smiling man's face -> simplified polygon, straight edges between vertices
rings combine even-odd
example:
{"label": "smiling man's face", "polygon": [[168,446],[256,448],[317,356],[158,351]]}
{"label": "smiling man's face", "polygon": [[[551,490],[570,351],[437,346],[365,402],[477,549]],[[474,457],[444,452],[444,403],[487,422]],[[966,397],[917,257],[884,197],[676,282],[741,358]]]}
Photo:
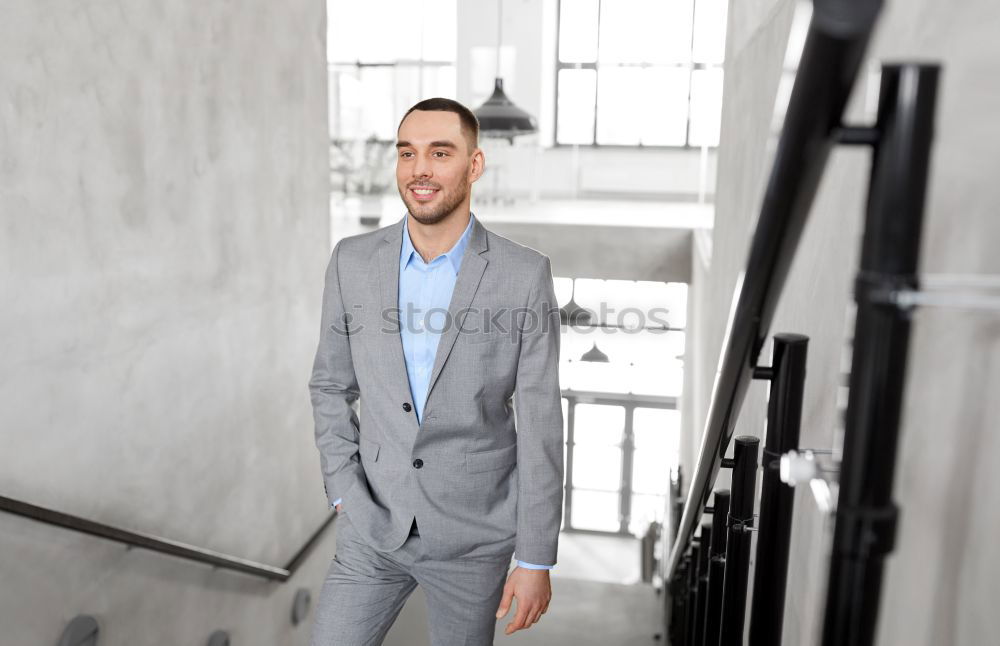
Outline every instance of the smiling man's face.
{"label": "smiling man's face", "polygon": [[478,147],[470,149],[471,143],[461,127],[459,115],[453,112],[415,110],[405,117],[398,130],[396,175],[398,190],[411,215],[422,224],[435,224],[457,210],[469,210],[471,184],[481,176],[484,160],[482,151]]}

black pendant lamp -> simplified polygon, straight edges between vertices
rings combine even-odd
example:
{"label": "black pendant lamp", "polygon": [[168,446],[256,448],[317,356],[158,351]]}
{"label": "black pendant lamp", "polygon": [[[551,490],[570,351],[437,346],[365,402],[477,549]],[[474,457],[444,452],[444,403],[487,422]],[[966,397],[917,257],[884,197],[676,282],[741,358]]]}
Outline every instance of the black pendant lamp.
{"label": "black pendant lamp", "polygon": [[572,283],[571,298],[567,304],[560,308],[560,315],[561,323],[565,325],[582,325],[586,326],[591,324],[591,313],[577,304],[574,299],[575,293],[575,279]]}
{"label": "black pendant lamp", "polygon": [[590,362],[600,362],[605,363],[609,362],[609,357],[597,347],[596,342],[594,342],[593,347],[581,356],[581,361]]}
{"label": "black pendant lamp", "polygon": [[500,60],[502,41],[502,0],[497,0],[498,12],[498,29],[495,86],[493,94],[474,112],[480,124],[480,131],[482,135],[487,137],[506,138],[512,142],[515,136],[534,133],[538,130],[537,123],[534,117],[514,104],[506,95],[503,89],[503,80],[500,76]]}

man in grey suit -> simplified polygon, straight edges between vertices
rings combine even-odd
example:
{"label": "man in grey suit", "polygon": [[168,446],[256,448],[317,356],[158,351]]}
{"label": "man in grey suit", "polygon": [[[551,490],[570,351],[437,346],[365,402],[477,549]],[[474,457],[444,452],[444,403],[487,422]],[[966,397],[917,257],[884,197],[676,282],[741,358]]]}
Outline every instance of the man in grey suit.
{"label": "man in grey suit", "polygon": [[[508,613],[514,599],[518,608],[505,634],[531,626],[546,611],[551,595],[548,569],[555,565],[562,514],[563,424],[558,372],[560,322],[548,256],[488,231],[470,211],[471,185],[483,174],[485,162],[475,116],[461,104],[447,99],[429,99],[409,109],[397,130],[397,184],[408,213],[398,222],[372,232],[343,238],[334,248],[326,274],[319,343],[310,383],[316,438],[327,495],[339,513],[337,548],[320,596],[312,638],[313,646],[380,644],[412,591],[419,583],[427,598],[430,641],[436,646],[492,644],[497,619]],[[507,575],[514,555],[518,565]]]}

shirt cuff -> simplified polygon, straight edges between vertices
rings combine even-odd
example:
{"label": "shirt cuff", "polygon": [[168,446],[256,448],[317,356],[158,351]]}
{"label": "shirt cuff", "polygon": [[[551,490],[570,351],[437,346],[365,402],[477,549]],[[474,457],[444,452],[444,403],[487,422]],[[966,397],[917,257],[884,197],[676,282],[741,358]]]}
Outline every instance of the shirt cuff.
{"label": "shirt cuff", "polygon": [[553,565],[540,565],[528,563],[518,560],[517,562],[518,566],[527,569],[543,569],[547,570],[552,569]]}
{"label": "shirt cuff", "polygon": [[331,504],[331,508],[335,508],[336,506],[336,505],[340,504],[342,499],[340,498],[339,498]]}

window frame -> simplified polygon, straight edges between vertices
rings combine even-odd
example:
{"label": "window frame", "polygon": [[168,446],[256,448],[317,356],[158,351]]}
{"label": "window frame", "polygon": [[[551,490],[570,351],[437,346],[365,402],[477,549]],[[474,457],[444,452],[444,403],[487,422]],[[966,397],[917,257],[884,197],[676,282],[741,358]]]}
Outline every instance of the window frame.
{"label": "window frame", "polygon": [[[554,99],[552,109],[553,113],[552,148],[583,148],[617,150],[643,150],[664,151],[713,149],[717,149],[719,145],[694,145],[690,144],[691,128],[691,100],[692,78],[694,71],[715,69],[724,70],[724,62],[717,64],[691,62],[673,65],[644,63],[621,63],[600,65],[606,68],[620,67],[627,68],[683,68],[689,71],[687,99],[688,110],[685,122],[685,141],[684,145],[670,144],[603,144],[598,142],[597,133],[599,114],[599,106],[598,99],[600,88],[599,62],[583,63],[566,63],[559,60],[562,8],[563,0],[558,0],[556,8],[555,34],[555,78],[553,84]],[[593,69],[595,74],[593,141],[588,144],[565,143],[559,142],[559,80],[560,72],[565,69]],[[597,32],[598,50],[597,58],[600,58],[600,32],[602,0],[597,0],[598,4]],[[692,17],[692,40],[690,47],[693,51],[697,4],[697,0],[692,0],[693,4]]]}
{"label": "window frame", "polygon": [[[636,538],[629,530],[632,513],[631,505],[632,495],[633,460],[635,449],[633,426],[635,408],[655,408],[673,410],[680,410],[680,397],[608,393],[562,389],[561,399],[567,399],[566,435],[564,439],[566,460],[564,467],[563,499],[564,511],[561,531],[571,533]],[[616,492],[619,497],[619,528],[615,530],[602,530],[573,527],[572,521],[573,489],[592,490],[585,487],[573,487],[575,435],[575,408],[577,404],[591,404],[618,406],[625,408],[625,416],[622,442],[618,444],[622,450],[622,463],[620,473],[620,489]],[[662,496],[666,507],[670,502],[670,490]],[[665,508],[664,525],[667,521],[669,512]]]}
{"label": "window frame", "polygon": [[[457,62],[449,61],[401,59],[395,61],[373,62],[365,62],[360,60],[350,61],[327,61],[327,77],[331,79],[333,75],[354,69],[359,71],[368,68],[410,68],[418,70],[420,73],[421,94],[423,94],[423,70],[433,68],[442,68],[449,67],[457,69]],[[330,133],[331,142],[352,142],[368,140],[372,137],[361,136],[357,137],[347,137],[341,136],[335,137]],[[329,112],[336,112],[338,118],[342,118],[339,90],[339,87],[336,93],[336,104],[328,107]],[[374,140],[382,143],[395,141],[395,139],[384,140],[376,138]],[[398,88],[393,86],[393,101]],[[332,94],[329,90],[327,94]]]}

